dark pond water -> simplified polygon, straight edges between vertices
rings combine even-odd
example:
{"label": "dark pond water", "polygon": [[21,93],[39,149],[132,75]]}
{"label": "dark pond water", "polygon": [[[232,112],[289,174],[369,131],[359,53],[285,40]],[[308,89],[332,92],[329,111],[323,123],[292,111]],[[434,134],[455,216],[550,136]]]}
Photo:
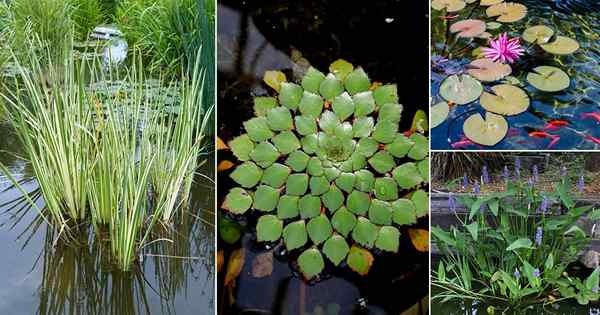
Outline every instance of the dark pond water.
{"label": "dark pond water", "polygon": [[[212,314],[214,309],[214,226],[214,185],[199,177],[193,192],[191,211],[195,216],[184,216],[176,226],[176,232],[163,236],[173,240],[173,243],[156,243],[147,247],[142,255],[143,261],[130,273],[121,273],[108,263],[110,249],[102,236],[95,238],[92,233],[78,235],[78,245],[68,244],[56,239],[56,232],[40,221],[34,210],[22,209],[5,204],[22,195],[13,188],[5,177],[0,176],[0,252],[0,314],[22,315],[41,314],[48,315],[71,314],[110,315],[165,314]],[[14,158],[14,154],[22,154],[20,146],[10,128],[0,124],[0,162],[8,166],[17,178],[26,180],[31,178],[31,169],[22,161]],[[206,163],[201,171],[204,175],[213,176],[212,163]],[[30,180],[25,187],[29,192],[36,189],[36,183]],[[38,198],[39,206],[43,206],[43,199]]]}
{"label": "dark pond water", "polygon": [[[408,130],[414,114],[418,109],[427,110],[428,88],[427,70],[428,64],[428,5],[425,1],[375,0],[367,5],[350,1],[221,1],[218,8],[218,134],[225,142],[243,133],[242,122],[253,117],[252,96],[269,94],[269,90],[261,81],[266,70],[282,70],[289,78],[299,73],[308,62],[323,71],[327,71],[329,64],[339,58],[363,67],[372,79],[387,83],[398,82],[399,99],[404,106],[400,130]],[[290,257],[275,255],[272,275],[257,279],[251,273],[252,263],[256,257],[272,250],[256,244],[251,226],[255,225],[255,217],[245,217],[239,223],[245,226],[241,240],[229,245],[219,238],[218,246],[227,261],[232,251],[241,247],[245,254],[245,263],[233,289],[222,287],[224,271],[217,280],[218,286],[219,314],[399,314],[415,304],[428,294],[428,253],[417,253],[406,235],[401,238],[400,255],[377,256],[368,277],[359,277],[347,268],[327,269],[323,281],[309,284],[300,279]],[[218,201],[219,205],[234,183],[227,172],[219,172],[218,189]],[[219,151],[218,160],[236,160],[229,152]],[[417,226],[423,228],[429,225],[425,217]]]}
{"label": "dark pond water", "polygon": [[[582,47],[572,55],[557,58],[546,55],[525,56],[521,61],[513,66],[513,74],[524,83],[524,89],[532,101],[528,111],[517,115],[506,117],[509,125],[508,135],[494,147],[487,147],[467,142],[461,127],[468,116],[477,112],[485,113],[478,101],[466,105],[454,106],[451,111],[450,116],[445,122],[431,130],[432,150],[457,149],[549,149],[553,150],[576,149],[588,150],[600,148],[600,121],[590,118],[589,113],[600,113],[600,3],[596,0],[527,0],[519,1],[528,7],[528,13],[526,18],[511,25],[509,29],[509,36],[519,36],[526,27],[540,24],[549,26],[559,34],[576,39]],[[525,75],[531,69],[540,65],[557,66],[571,77],[570,88],[556,93],[546,93],[537,90],[525,82]],[[470,49],[466,55],[458,55],[443,65],[433,65],[432,78],[432,105],[442,100],[438,95],[439,86],[444,78],[453,73],[462,72],[470,61]],[[441,54],[445,30],[440,14],[433,11],[432,26],[432,55],[434,60]],[[562,120],[568,122],[566,126],[556,129],[548,128],[547,124],[553,120]],[[550,136],[542,137],[533,137],[529,135],[533,131],[547,132]],[[487,90],[494,84],[485,84]],[[469,11],[461,13],[463,19]]]}

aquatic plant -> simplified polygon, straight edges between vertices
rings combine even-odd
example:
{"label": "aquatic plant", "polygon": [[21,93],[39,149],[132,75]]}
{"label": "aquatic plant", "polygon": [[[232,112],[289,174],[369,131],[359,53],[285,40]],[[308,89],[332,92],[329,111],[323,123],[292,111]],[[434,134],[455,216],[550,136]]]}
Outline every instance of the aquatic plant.
{"label": "aquatic plant", "polygon": [[231,188],[221,207],[235,215],[251,213],[259,216],[256,226],[257,241],[262,243],[283,242],[285,248],[296,256],[300,270],[306,279],[316,278],[325,268],[324,255],[331,264],[338,266],[345,260],[350,268],[361,275],[367,274],[374,260],[373,251],[398,252],[400,233],[399,226],[415,224],[418,218],[428,215],[428,193],[419,188],[428,182],[428,138],[420,133],[400,133],[399,124],[403,107],[399,105],[396,85],[373,84],[363,69],[339,59],[331,65],[327,75],[312,67],[307,70],[299,84],[287,82],[284,73],[274,71],[265,73],[265,82],[279,93],[276,97],[260,96],[254,99],[255,116],[243,124],[246,132],[228,143],[233,153],[243,163],[237,166],[230,176],[240,187]]}
{"label": "aquatic plant", "polygon": [[585,280],[569,273],[569,265],[575,261],[590,239],[577,223],[582,217],[587,216],[594,220],[600,216],[600,212],[589,206],[577,205],[571,194],[572,184],[566,176],[554,185],[554,191],[548,192],[539,191],[536,186],[519,179],[506,179],[504,191],[479,194],[450,195],[454,203],[460,203],[466,208],[466,212],[453,211],[459,223],[459,227],[453,226],[446,230],[439,227],[432,227],[432,235],[443,257],[433,275],[432,285],[442,290],[432,298],[443,301],[467,299],[508,306],[519,306],[538,303],[550,304],[567,299],[575,299],[582,304],[598,300],[600,295],[592,289],[598,286],[600,269],[595,269]]}
{"label": "aquatic plant", "polygon": [[509,40],[507,33],[503,33],[498,36],[498,39],[494,40],[490,40],[490,48],[483,48],[483,55],[487,58],[494,62],[499,61],[503,63],[514,63],[519,57],[523,55],[524,51],[520,44],[520,39],[516,37]]}

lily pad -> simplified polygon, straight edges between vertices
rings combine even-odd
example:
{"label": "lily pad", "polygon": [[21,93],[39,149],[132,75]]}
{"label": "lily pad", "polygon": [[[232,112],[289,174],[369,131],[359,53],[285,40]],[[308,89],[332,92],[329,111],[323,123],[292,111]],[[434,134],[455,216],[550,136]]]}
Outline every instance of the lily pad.
{"label": "lily pad", "polygon": [[496,17],[496,22],[506,23],[510,23],[518,21],[524,18],[527,14],[527,8],[525,5],[518,3],[507,2],[503,3],[499,3],[491,6],[487,8],[486,13],[488,17]]}
{"label": "lily pad", "polygon": [[549,27],[544,25],[535,25],[537,26],[532,26],[528,28],[523,32],[522,37],[524,41],[531,43],[544,44],[548,42],[554,34],[554,30]]}
{"label": "lily pad", "polygon": [[449,106],[447,102],[440,102],[431,107],[430,111],[431,119],[431,127],[434,128],[440,125],[445,121],[449,114]]}
{"label": "lily pad", "polygon": [[462,75],[452,75],[443,80],[440,86],[440,96],[447,101],[460,105],[468,104],[478,99],[483,91],[483,87],[479,81],[469,75],[464,74]]}
{"label": "lily pad", "polygon": [[505,137],[508,131],[508,124],[506,120],[503,116],[488,112],[485,119],[478,113],[474,114],[467,118],[463,126],[463,131],[466,137],[475,143],[487,146],[491,146],[495,145]]}
{"label": "lily pad", "polygon": [[446,10],[446,12],[457,12],[465,8],[466,4],[463,0],[433,0],[431,3],[431,7],[436,10]]}
{"label": "lily pad", "polygon": [[334,235],[327,240],[323,246],[323,252],[328,259],[337,267],[346,257],[350,249],[346,241],[342,236],[338,235]]}
{"label": "lily pad", "polygon": [[283,222],[274,215],[264,215],[259,218],[256,228],[257,232],[257,240],[260,242],[270,242],[278,240],[281,236],[283,228]]}
{"label": "lily pad", "polygon": [[491,82],[499,80],[511,74],[512,70],[510,65],[498,62],[494,62],[489,59],[485,58],[480,58],[482,59],[477,59],[471,62],[468,67],[467,73],[479,80],[485,82]]}
{"label": "lily pad", "polygon": [[485,92],[481,95],[480,102],[482,107],[491,112],[507,116],[519,114],[526,111],[530,104],[530,100],[525,91],[518,87],[507,84],[500,84],[492,87],[491,89],[494,94]]}
{"label": "lily pad", "polygon": [[283,237],[285,245],[288,251],[290,251],[301,247],[305,245],[308,239],[306,229],[306,225],[304,220],[300,220],[289,224],[283,229]]}
{"label": "lily pad", "polygon": [[376,247],[382,250],[395,253],[398,252],[399,246],[400,231],[396,228],[392,226],[383,226],[379,231],[377,239],[375,243]]}
{"label": "lily pad", "polygon": [[333,231],[330,222],[328,218],[324,213],[318,216],[311,219],[306,226],[308,234],[310,238],[315,245],[318,245],[322,243],[326,240],[332,235]]}
{"label": "lily pad", "polygon": [[486,28],[486,23],[483,21],[475,19],[468,19],[466,20],[459,21],[451,25],[449,29],[451,33],[459,33],[455,36],[466,38],[472,38],[477,36],[485,32]]}
{"label": "lily pad", "polygon": [[533,72],[528,73],[526,80],[533,86],[538,89],[542,91],[549,92],[557,92],[566,89],[570,86],[570,78],[565,72],[558,68],[550,66],[540,66],[533,69]]}
{"label": "lily pad", "polygon": [[568,37],[562,36],[557,36],[555,40],[552,42],[540,45],[540,47],[549,53],[556,55],[566,55],[571,54],[578,50],[580,46],[577,41]]}
{"label": "lily pad", "polygon": [[350,250],[347,259],[348,266],[354,271],[363,276],[367,275],[373,263],[374,259],[373,255],[367,250],[363,248],[353,245]]}
{"label": "lily pad", "polygon": [[231,189],[227,195],[223,204],[222,203],[222,208],[236,214],[242,214],[246,212],[251,206],[253,201],[252,197],[242,188],[237,187]]}
{"label": "lily pad", "polygon": [[504,2],[504,0],[481,0],[480,2],[480,6],[489,6],[498,4]]}
{"label": "lily pad", "polygon": [[316,276],[323,271],[324,267],[324,261],[321,254],[319,250],[315,248],[311,248],[306,250],[299,256],[298,261],[299,267],[301,271],[305,278],[310,280]]}

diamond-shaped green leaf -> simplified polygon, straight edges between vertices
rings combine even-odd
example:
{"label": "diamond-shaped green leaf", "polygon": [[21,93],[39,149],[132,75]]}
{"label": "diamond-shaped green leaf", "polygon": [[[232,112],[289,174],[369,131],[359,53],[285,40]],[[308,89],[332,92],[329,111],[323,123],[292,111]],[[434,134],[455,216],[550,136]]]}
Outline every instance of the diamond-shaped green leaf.
{"label": "diamond-shaped green leaf", "polygon": [[356,149],[358,153],[359,153],[367,158],[371,156],[377,151],[379,147],[379,143],[373,139],[369,137],[365,138],[362,138],[358,141]]}
{"label": "diamond-shaped green leaf", "polygon": [[270,129],[276,131],[289,130],[293,128],[293,121],[292,116],[289,109],[285,107],[280,106],[271,109],[268,111],[266,116]]}
{"label": "diamond-shaped green leaf", "polygon": [[289,131],[283,131],[272,138],[272,142],[280,153],[285,155],[300,149],[301,145],[300,142],[293,132]]}
{"label": "diamond-shaped green leaf", "polygon": [[363,246],[368,248],[372,248],[374,244],[377,237],[378,231],[377,226],[367,219],[362,217],[359,217],[355,226],[352,232],[352,236],[355,241]]}
{"label": "diamond-shaped green leaf", "polygon": [[416,134],[411,135],[410,140],[415,143],[408,153],[408,157],[415,160],[423,160],[428,155],[429,149],[429,143],[427,137],[420,134],[414,133]]}
{"label": "diamond-shaped green leaf", "polygon": [[291,173],[291,169],[284,165],[278,163],[274,163],[264,170],[262,177],[261,182],[275,188],[279,188],[286,182],[287,178]]}
{"label": "diamond-shaped green leaf", "polygon": [[375,109],[375,101],[373,95],[371,91],[367,91],[365,92],[361,92],[353,96],[353,101],[355,105],[355,109],[354,116],[357,117],[361,117],[366,116],[372,113]]}
{"label": "diamond-shaped green leaf", "polygon": [[414,187],[424,181],[420,174],[415,163],[411,162],[407,162],[395,168],[392,172],[393,177],[402,189],[409,189]]}
{"label": "diamond-shaped green leaf", "polygon": [[356,214],[361,215],[366,214],[369,209],[371,202],[370,196],[366,193],[357,190],[353,190],[349,195],[347,199],[346,206],[350,211]]}
{"label": "diamond-shaped green leaf", "polygon": [[303,95],[303,89],[299,85],[292,83],[284,82],[281,83],[281,87],[279,96],[279,100],[280,104],[292,110],[296,110]]}
{"label": "diamond-shaped green leaf", "polygon": [[287,219],[297,217],[299,214],[298,204],[299,200],[299,196],[293,196],[285,195],[280,197],[277,207],[277,214],[278,218],[283,219]]}
{"label": "diamond-shaped green leaf", "polygon": [[323,202],[324,206],[332,212],[336,211],[337,210],[343,205],[344,201],[344,196],[341,190],[334,184],[332,184],[329,188],[327,192],[321,197]]}
{"label": "diamond-shaped green leaf", "polygon": [[238,165],[235,169],[230,175],[230,176],[235,182],[239,184],[243,187],[248,188],[254,187],[260,180],[263,174],[263,170],[257,166],[254,162],[245,162],[242,164]]}
{"label": "diamond-shaped green leaf", "polygon": [[375,181],[375,187],[374,189],[375,197],[381,200],[388,201],[394,200],[398,199],[398,187],[394,179],[387,177],[377,178]]}
{"label": "diamond-shaped green leaf", "polygon": [[327,110],[323,112],[319,121],[319,127],[324,131],[328,133],[334,133],[334,132],[336,128],[340,123],[340,121],[336,114],[331,111]]}
{"label": "diamond-shaped green leaf", "polygon": [[264,215],[259,218],[256,228],[257,232],[257,240],[260,242],[270,242],[278,240],[281,236],[283,228],[283,222],[274,215]]}
{"label": "diamond-shaped green leaf", "polygon": [[325,79],[325,75],[320,71],[312,67],[310,67],[305,74],[302,80],[302,87],[307,91],[314,93],[318,93],[321,82]]}
{"label": "diamond-shaped green leaf", "polygon": [[354,137],[357,138],[361,138],[370,136],[372,131],[374,127],[374,119],[371,117],[362,117],[355,119],[353,123],[353,127]]}
{"label": "diamond-shaped green leaf", "polygon": [[329,220],[327,216],[322,214],[309,220],[307,224],[307,231],[310,238],[314,244],[318,245],[322,243],[326,240],[331,236],[333,231]]}
{"label": "diamond-shaped green leaf", "polygon": [[391,143],[395,140],[398,129],[399,123],[387,120],[379,120],[375,126],[373,132],[372,137],[377,141],[384,144]]}
{"label": "diamond-shaped green leaf", "polygon": [[346,89],[349,93],[353,95],[358,93],[363,92],[368,90],[371,84],[370,80],[369,80],[368,76],[361,67],[357,67],[354,71],[349,74],[345,79],[345,85]]}
{"label": "diamond-shaped green leaf", "polygon": [[300,198],[299,203],[300,214],[303,219],[315,217],[319,215],[321,211],[321,201],[319,197],[310,195],[306,195]]}
{"label": "diamond-shaped green leaf", "polygon": [[399,246],[399,242],[400,232],[395,227],[389,226],[384,226],[380,228],[377,239],[375,243],[376,247],[382,250],[395,253],[398,252]]}
{"label": "diamond-shaped green leaf", "polygon": [[307,135],[301,139],[302,146],[302,150],[306,153],[311,154],[315,153],[318,149],[318,139],[317,134],[309,134],[311,135]]}
{"label": "diamond-shaped green leaf", "polygon": [[267,120],[265,117],[255,117],[243,123],[245,129],[248,135],[252,140],[256,142],[265,141],[269,139],[274,135],[273,131],[269,128]]}
{"label": "diamond-shaped green leaf", "polygon": [[398,98],[397,87],[394,83],[389,85],[383,85],[376,88],[373,92],[374,97],[375,101],[378,106],[382,106],[389,103],[398,103]]}
{"label": "diamond-shaped green leaf", "polygon": [[353,71],[354,67],[352,64],[347,61],[342,59],[339,59],[334,62],[330,64],[329,68],[330,72],[334,74],[335,76],[341,80],[344,80],[347,76],[347,75]]}
{"label": "diamond-shaped green leaf", "polygon": [[378,116],[378,121],[386,120],[398,123],[400,122],[401,116],[403,109],[402,105],[398,104],[387,103],[389,104],[380,105]]}
{"label": "diamond-shaped green leaf", "polygon": [[354,173],[356,178],[354,187],[358,190],[365,192],[369,192],[373,189],[374,185],[375,179],[374,175],[371,172],[367,170],[359,170]]}
{"label": "diamond-shaped green leaf", "polygon": [[323,246],[323,252],[328,259],[337,267],[344,259],[348,253],[350,249],[346,241],[342,236],[338,235],[334,235],[326,241]]}
{"label": "diamond-shaped green leaf", "polygon": [[308,186],[309,176],[305,174],[292,174],[287,178],[286,189],[286,194],[291,195],[301,196],[305,194],[307,190]]}
{"label": "diamond-shaped green leaf", "polygon": [[319,90],[320,94],[327,100],[331,100],[342,93],[344,89],[342,81],[334,76],[336,75],[329,73],[321,83]]}
{"label": "diamond-shaped green leaf", "polygon": [[372,265],[374,258],[372,254],[367,250],[363,248],[353,245],[350,250],[347,257],[347,262],[349,267],[354,271],[363,276],[367,275]]}
{"label": "diamond-shaped green leaf", "polygon": [[416,216],[420,218],[426,216],[429,214],[429,200],[428,195],[425,191],[421,190],[418,190],[413,193],[411,199],[415,205]]}
{"label": "diamond-shaped green leaf", "polygon": [[324,261],[321,254],[319,250],[315,248],[310,248],[305,251],[299,256],[298,261],[299,267],[304,277],[309,280],[317,276],[324,268]]}
{"label": "diamond-shaped green leaf", "polygon": [[376,224],[383,225],[391,225],[392,221],[392,210],[391,206],[388,202],[374,199],[371,203],[369,210],[369,218],[371,222]]}
{"label": "diamond-shaped green leaf", "polygon": [[317,196],[317,195],[321,195],[329,191],[329,181],[323,176],[314,176],[310,178],[309,187],[310,185],[311,194]]}
{"label": "diamond-shaped green leaf", "polygon": [[308,240],[308,236],[306,230],[306,225],[304,220],[300,220],[289,224],[283,229],[283,237],[285,245],[288,251],[290,251],[301,247],[305,245]]}
{"label": "diamond-shaped green leaf", "polygon": [[324,175],[324,171],[321,160],[315,157],[311,157],[309,160],[307,167],[307,171],[309,175],[314,176],[320,176]]}
{"label": "diamond-shaped green leaf", "polygon": [[280,193],[279,189],[274,188],[266,185],[260,185],[255,192],[253,208],[259,210],[268,212],[274,210],[277,206],[279,199]]}
{"label": "diamond-shaped green leaf", "polygon": [[301,151],[294,151],[287,158],[285,163],[293,170],[297,172],[303,171],[307,166],[308,162],[310,158],[307,154]]}
{"label": "diamond-shaped green leaf", "polygon": [[256,162],[256,164],[263,168],[267,167],[274,163],[280,156],[280,153],[275,146],[270,143],[265,141],[257,144],[255,148],[250,154],[251,159]]}
{"label": "diamond-shaped green leaf", "polygon": [[233,154],[241,161],[246,161],[250,159],[249,154],[253,151],[254,147],[254,143],[247,134],[243,134],[231,140],[228,144]]}
{"label": "diamond-shaped green leaf", "polygon": [[390,171],[395,166],[395,162],[392,155],[385,151],[379,151],[368,160],[369,164],[379,173],[384,174]]}
{"label": "diamond-shaped green leaf", "polygon": [[362,169],[364,169],[367,165],[367,160],[365,156],[357,152],[353,153],[349,160],[352,164],[352,170],[355,171]]}
{"label": "diamond-shaped green leaf", "polygon": [[427,160],[423,160],[417,163],[417,167],[421,176],[422,177],[424,182],[429,182],[429,161]]}
{"label": "diamond-shaped green leaf", "polygon": [[244,189],[237,187],[231,189],[227,195],[222,205],[222,208],[236,214],[243,214],[251,207],[253,199]]}
{"label": "diamond-shaped green leaf", "polygon": [[324,169],[324,173],[328,180],[330,181],[334,181],[341,173],[342,172],[338,169],[334,167],[329,167]]}
{"label": "diamond-shaped green leaf", "polygon": [[316,120],[314,117],[300,115],[295,117],[295,125],[297,132],[301,135],[305,135],[314,134],[318,132]]}
{"label": "diamond-shaped green leaf", "polygon": [[308,92],[304,92],[302,98],[298,107],[301,114],[306,116],[315,118],[319,118],[320,115],[323,108],[323,99],[319,95]]}
{"label": "diamond-shaped green leaf", "polygon": [[408,138],[402,134],[397,134],[393,142],[385,145],[385,150],[387,151],[395,157],[399,158],[403,158],[408,153],[415,143]]}
{"label": "diamond-shaped green leaf", "polygon": [[346,92],[345,92],[333,99],[332,104],[332,108],[341,121],[343,121],[352,116],[355,110],[355,106],[351,96]]}
{"label": "diamond-shaped green leaf", "polygon": [[339,137],[340,138],[349,139],[353,137],[353,133],[352,124],[348,122],[344,122],[342,123],[337,125],[334,132],[335,136]]}
{"label": "diamond-shaped green leaf", "polygon": [[352,192],[354,186],[355,180],[355,175],[352,173],[348,173],[344,172],[339,175],[335,181],[335,184],[342,190],[349,193]]}
{"label": "diamond-shaped green leaf", "polygon": [[399,199],[393,202],[392,201],[392,206],[393,210],[392,217],[394,223],[400,225],[411,225],[417,223],[417,220],[414,203],[408,199]]}
{"label": "diamond-shaped green leaf", "polygon": [[277,107],[278,103],[277,104],[277,99],[273,97],[268,97],[260,96],[254,98],[254,110],[255,116],[265,116],[268,111],[273,108]]}
{"label": "diamond-shaped green leaf", "polygon": [[337,232],[345,237],[347,237],[349,233],[353,230],[355,226],[357,221],[356,216],[349,211],[344,207],[342,207],[336,211],[333,216],[331,222],[333,227]]}

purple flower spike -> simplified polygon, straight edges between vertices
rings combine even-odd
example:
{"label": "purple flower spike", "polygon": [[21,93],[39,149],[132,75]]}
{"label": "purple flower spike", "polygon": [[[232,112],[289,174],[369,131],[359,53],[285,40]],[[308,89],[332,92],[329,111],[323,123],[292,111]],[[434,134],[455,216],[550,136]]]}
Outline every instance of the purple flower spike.
{"label": "purple flower spike", "polygon": [[448,205],[451,210],[451,211],[456,212],[456,206],[457,208],[456,202],[456,198],[455,198],[453,193],[451,191],[448,196]]}
{"label": "purple flower spike", "polygon": [[538,278],[540,275],[540,271],[537,267],[535,270],[534,268],[533,275],[534,277]]}
{"label": "purple flower spike", "polygon": [[519,279],[520,277],[520,272],[517,270],[515,270],[515,272],[513,274],[515,278]]}
{"label": "purple flower spike", "polygon": [[475,194],[480,194],[480,186],[478,182],[477,181],[474,183],[473,192]]}
{"label": "purple flower spike", "polygon": [[561,167],[560,172],[560,176],[561,178],[565,178],[567,175],[567,169],[564,165],[562,166]]}
{"label": "purple flower spike", "polygon": [[538,213],[546,214],[549,205],[549,201],[547,196],[544,196],[540,205],[538,209]]}
{"label": "purple flower spike", "polygon": [[519,157],[516,157],[515,162],[515,178],[516,180],[520,179],[520,176],[521,162]]}
{"label": "purple flower spike", "polygon": [[584,193],[583,192],[585,185],[584,177],[582,174],[579,178],[577,185],[577,188],[580,193]]}
{"label": "purple flower spike", "polygon": [[487,166],[485,165],[484,164],[482,171],[482,184],[484,184],[485,185],[490,183],[490,179]]}
{"label": "purple flower spike", "polygon": [[529,177],[528,180],[528,185],[531,187],[533,187],[535,183],[535,181],[533,177]]}
{"label": "purple flower spike", "polygon": [[539,173],[537,165],[534,165],[533,168],[532,172],[533,174],[533,179],[535,183],[539,182]]}
{"label": "purple flower spike", "polygon": [[535,238],[535,245],[539,247],[541,245],[543,236],[543,231],[542,227],[537,227]]}
{"label": "purple flower spike", "polygon": [[504,166],[502,174],[502,178],[503,177],[505,181],[508,181],[510,176],[509,171],[507,166]]}
{"label": "purple flower spike", "polygon": [[467,188],[469,183],[468,180],[467,174],[465,173],[463,177],[462,188],[465,189]]}

